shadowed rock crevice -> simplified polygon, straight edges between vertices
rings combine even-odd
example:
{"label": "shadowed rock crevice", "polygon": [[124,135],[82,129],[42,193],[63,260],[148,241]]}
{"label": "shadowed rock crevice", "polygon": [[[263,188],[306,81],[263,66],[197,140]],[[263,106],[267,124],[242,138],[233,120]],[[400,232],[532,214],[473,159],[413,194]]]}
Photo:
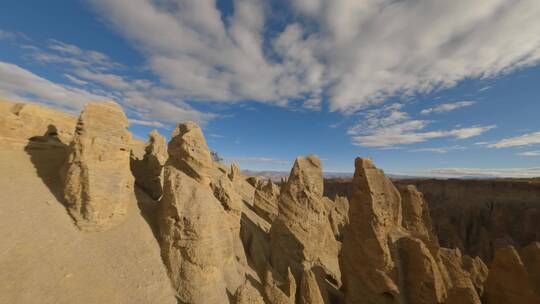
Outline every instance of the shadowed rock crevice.
{"label": "shadowed rock crevice", "polygon": [[29,137],[28,142],[24,149],[26,153],[30,156],[30,159],[36,170],[37,174],[59,203],[64,204],[63,189],[61,185],[61,178],[60,173],[61,169],[64,164],[69,152],[68,146],[59,140],[57,128],[53,125],[49,125],[43,135]]}

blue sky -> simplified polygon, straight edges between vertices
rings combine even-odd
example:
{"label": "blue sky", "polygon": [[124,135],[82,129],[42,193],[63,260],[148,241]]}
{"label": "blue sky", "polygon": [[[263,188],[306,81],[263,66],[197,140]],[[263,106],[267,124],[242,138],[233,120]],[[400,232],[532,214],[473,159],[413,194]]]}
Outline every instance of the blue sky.
{"label": "blue sky", "polygon": [[24,1],[4,0],[0,5],[0,95],[9,99],[36,101],[76,114],[88,100],[114,99],[122,105],[131,120],[131,131],[142,140],[153,127],[169,136],[176,122],[192,120],[202,125],[210,146],[228,160],[238,162],[243,169],[288,171],[295,156],[314,153],[321,157],[325,171],[352,172],[354,156],[372,157],[379,167],[390,173],[438,176],[540,176],[540,3],[536,0],[497,1],[409,1],[300,0],[288,1],[231,0],[227,1],[195,0],[156,0]]}

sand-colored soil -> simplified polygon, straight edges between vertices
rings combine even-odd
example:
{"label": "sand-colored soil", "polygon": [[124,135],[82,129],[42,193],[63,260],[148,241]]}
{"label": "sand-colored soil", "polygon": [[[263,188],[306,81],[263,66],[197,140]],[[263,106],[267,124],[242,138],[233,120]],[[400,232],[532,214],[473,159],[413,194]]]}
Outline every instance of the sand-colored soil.
{"label": "sand-colored soil", "polygon": [[139,192],[130,204],[128,215],[124,223],[108,231],[99,233],[84,233],[77,229],[59,199],[59,168],[63,160],[62,148],[35,144],[25,149],[16,145],[4,145],[0,152],[0,303],[161,303],[177,303],[160,256],[159,246],[144,215],[152,211],[155,203]]}

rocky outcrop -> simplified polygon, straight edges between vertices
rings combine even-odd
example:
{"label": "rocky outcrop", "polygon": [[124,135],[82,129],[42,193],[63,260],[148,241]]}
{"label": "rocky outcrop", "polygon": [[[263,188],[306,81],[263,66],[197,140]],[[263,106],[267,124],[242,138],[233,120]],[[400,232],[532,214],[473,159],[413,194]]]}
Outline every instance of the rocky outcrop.
{"label": "rocky outcrop", "polygon": [[462,265],[464,270],[469,273],[470,279],[476,290],[478,295],[481,297],[483,294],[485,282],[488,276],[488,268],[481,258],[477,257],[473,258],[465,254],[462,259]]}
{"label": "rocky outcrop", "polygon": [[44,106],[32,103],[15,103],[3,100],[0,100],[0,136],[7,138],[11,141],[19,141],[25,144],[30,138],[39,137],[46,139],[51,137],[57,139],[65,145],[69,144],[72,140],[77,122],[77,118],[69,114],[51,109]]}
{"label": "rocky outcrop", "polygon": [[432,303],[443,303],[446,297],[446,292],[445,283],[441,274],[437,263],[424,243],[419,239],[407,236],[399,239],[397,243],[399,254],[399,267],[402,273],[401,276],[402,286],[400,286],[406,303],[423,303],[427,304]]}
{"label": "rocky outcrop", "polygon": [[266,182],[258,182],[254,194],[253,207],[255,211],[258,215],[262,217],[266,220],[271,223],[274,221],[278,214],[279,187],[273,183],[269,178]]}
{"label": "rocky outcrop", "polygon": [[448,304],[459,304],[461,303],[480,304],[480,299],[473,283],[470,273],[464,270],[463,263],[463,259],[459,249],[451,249],[441,248],[440,251],[439,257],[441,261],[441,270],[446,279],[448,297],[445,303]]}
{"label": "rocky outcrop", "polygon": [[264,288],[264,292],[265,298],[267,303],[272,304],[296,304],[296,293],[297,287],[295,279],[289,268],[287,270],[286,275],[283,282],[276,281],[273,271],[271,269],[267,269],[263,279]]}
{"label": "rocky outcrop", "polygon": [[270,233],[271,249],[271,264],[277,272],[283,277],[289,267],[298,282],[305,270],[317,267],[321,268],[323,273],[332,279],[340,287],[341,276],[338,261],[338,255],[340,247],[339,243],[334,236],[323,197],[323,184],[322,169],[320,161],[315,155],[306,157],[297,157],[288,179],[282,186],[279,199],[279,211],[278,216],[272,225]]}
{"label": "rocky outcrop", "polygon": [[315,275],[312,270],[305,270],[302,276],[300,284],[298,301],[299,299],[299,304],[324,304],[325,302]]}
{"label": "rocky outcrop", "polygon": [[244,281],[244,273],[238,261],[240,237],[239,216],[226,211],[221,201],[214,195],[215,191],[210,186],[212,180],[228,178],[213,163],[200,128],[192,123],[178,124],[168,148],[169,159],[164,169],[164,179],[163,196],[160,202],[160,213],[158,220],[160,241],[162,256],[179,299],[183,303],[204,304],[223,303],[228,294],[234,295],[239,287]]}
{"label": "rocky outcrop", "polygon": [[345,197],[336,196],[333,202],[325,197],[326,204],[330,222],[332,229],[337,240],[342,240],[343,234],[346,226],[349,222],[348,211],[349,213],[349,200]]}
{"label": "rocky outcrop", "polygon": [[341,270],[344,269],[343,278],[346,303],[397,303],[400,297],[399,288],[396,284],[397,280],[396,266],[392,258],[389,242],[399,237],[402,218],[401,213],[401,199],[398,191],[382,171],[376,168],[369,159],[357,158],[355,162],[356,169],[352,184],[353,186],[349,209],[349,225],[343,243]]}
{"label": "rocky outcrop", "polygon": [[492,263],[486,283],[484,297],[487,304],[519,303],[528,304],[536,304],[540,303],[540,297],[534,291],[527,271],[520,257],[514,247],[510,246],[506,246],[497,249]]}
{"label": "rocky outcrop", "polygon": [[173,132],[171,142],[170,140],[168,149],[169,157],[169,163],[189,176],[203,183],[209,183],[209,177],[214,176],[219,174],[217,169],[213,162],[211,155],[203,135],[202,131],[199,126],[191,122],[179,124]]}
{"label": "rocky outcrop", "polygon": [[165,137],[160,134],[154,129],[149,135],[149,139],[145,147],[145,153],[142,159],[137,159],[133,152],[131,156],[131,170],[135,178],[135,183],[153,199],[158,200],[162,196],[163,178],[163,167],[168,157],[167,152],[167,145]]}
{"label": "rocky outcrop", "polygon": [[400,187],[399,192],[388,178],[367,159],[357,158],[355,163],[356,169],[352,185],[352,194],[349,209],[349,224],[345,232],[341,257],[341,267],[343,274],[345,300],[346,304],[359,303],[471,303],[479,304],[479,298],[468,273],[463,268],[461,254],[457,255],[447,254],[438,246],[436,238],[431,230],[427,207],[420,193],[413,187]]}
{"label": "rocky outcrop", "polygon": [[524,264],[528,274],[531,285],[536,294],[540,295],[540,242],[534,242],[523,248],[520,252],[520,256]]}
{"label": "rocky outcrop", "polygon": [[128,123],[127,118],[119,105],[113,102],[88,103],[79,117],[74,137],[70,145],[70,154],[63,171],[63,175],[65,202],[68,210],[78,227],[87,231],[99,231],[108,229],[121,223],[127,211],[128,202],[133,196],[133,179],[129,167],[129,149],[128,145],[131,139],[131,134],[127,131]]}
{"label": "rocky outcrop", "polygon": [[265,304],[263,299],[261,295],[258,290],[253,287],[248,281],[245,281],[238,289],[235,294],[235,303],[238,304]]}

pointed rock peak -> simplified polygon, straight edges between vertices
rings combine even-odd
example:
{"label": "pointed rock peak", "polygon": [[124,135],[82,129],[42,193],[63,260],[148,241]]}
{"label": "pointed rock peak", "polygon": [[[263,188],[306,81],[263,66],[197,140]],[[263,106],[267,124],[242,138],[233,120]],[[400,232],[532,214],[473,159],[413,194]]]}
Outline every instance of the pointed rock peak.
{"label": "pointed rock peak", "polygon": [[323,179],[322,168],[320,160],[317,156],[313,155],[309,156],[301,156],[296,159],[286,184],[292,191],[293,186],[298,187],[297,190],[303,189],[317,196],[323,197]]}
{"label": "pointed rock peak", "polygon": [[167,151],[167,145],[166,138],[162,135],[155,129],[149,133],[149,138],[146,144],[145,151],[147,155],[152,155],[156,156],[161,164],[164,164],[168,156]]}
{"label": "pointed rock peak", "polygon": [[324,304],[325,302],[321,293],[317,279],[315,275],[312,270],[305,270],[302,275],[300,286],[299,303],[302,304]]}
{"label": "pointed rock peak", "polygon": [[229,177],[231,180],[232,181],[243,179],[244,179],[242,172],[238,164],[232,162],[230,170]]}
{"label": "pointed rock peak", "polygon": [[540,297],[534,291],[526,268],[517,252],[513,246],[505,246],[496,250],[494,258],[489,271],[485,289],[485,297],[488,303],[540,303]]}
{"label": "pointed rock peak", "polygon": [[209,172],[213,167],[213,161],[202,131],[198,125],[192,122],[185,123],[179,123],[173,132],[171,141],[169,143],[168,148],[169,160],[170,164],[176,167],[184,172],[188,175],[200,181],[206,176],[208,176]]}

